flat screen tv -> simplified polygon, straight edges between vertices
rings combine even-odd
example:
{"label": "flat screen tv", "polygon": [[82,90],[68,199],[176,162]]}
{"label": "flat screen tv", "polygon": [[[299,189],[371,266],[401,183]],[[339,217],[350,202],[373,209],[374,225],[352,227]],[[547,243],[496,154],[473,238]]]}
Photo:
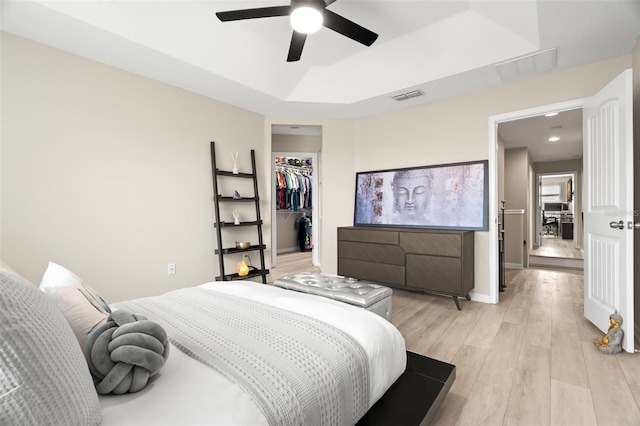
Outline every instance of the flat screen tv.
{"label": "flat screen tv", "polygon": [[391,226],[454,230],[473,230],[486,231],[488,227],[488,160],[470,162],[362,172],[356,172],[356,189],[354,215],[354,226]]}

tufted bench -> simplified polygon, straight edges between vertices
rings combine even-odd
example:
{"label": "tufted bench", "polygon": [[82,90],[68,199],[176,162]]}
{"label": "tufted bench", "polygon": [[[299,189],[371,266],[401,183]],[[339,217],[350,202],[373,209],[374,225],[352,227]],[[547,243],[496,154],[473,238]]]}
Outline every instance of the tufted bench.
{"label": "tufted bench", "polygon": [[363,308],[377,314],[391,322],[392,314],[392,290],[387,287],[369,282],[340,276],[334,276],[304,272],[287,276],[274,280],[273,284],[279,287],[329,298]]}

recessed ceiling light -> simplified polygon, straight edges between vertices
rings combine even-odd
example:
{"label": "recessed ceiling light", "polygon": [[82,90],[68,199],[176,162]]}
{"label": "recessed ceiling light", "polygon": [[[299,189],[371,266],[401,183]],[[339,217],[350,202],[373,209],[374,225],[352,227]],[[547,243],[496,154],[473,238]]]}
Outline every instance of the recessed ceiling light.
{"label": "recessed ceiling light", "polygon": [[548,139],[549,142],[556,142],[560,140],[560,138],[556,136],[553,136]]}
{"label": "recessed ceiling light", "polygon": [[550,117],[555,116],[559,114],[558,112],[550,112],[552,113],[548,113],[543,116],[547,117]]}

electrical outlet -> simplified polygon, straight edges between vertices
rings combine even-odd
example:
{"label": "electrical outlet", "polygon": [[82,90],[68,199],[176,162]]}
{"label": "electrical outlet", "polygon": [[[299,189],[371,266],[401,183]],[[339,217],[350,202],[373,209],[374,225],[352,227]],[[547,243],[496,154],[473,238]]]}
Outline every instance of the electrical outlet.
{"label": "electrical outlet", "polygon": [[168,263],[168,274],[171,275],[175,274],[176,272],[176,265],[174,263],[170,263],[169,265]]}

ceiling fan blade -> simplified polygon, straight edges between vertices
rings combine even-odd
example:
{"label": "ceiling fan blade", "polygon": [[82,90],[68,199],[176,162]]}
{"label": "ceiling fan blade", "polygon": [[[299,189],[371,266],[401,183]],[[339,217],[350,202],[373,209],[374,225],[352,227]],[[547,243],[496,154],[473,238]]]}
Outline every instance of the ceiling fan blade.
{"label": "ceiling fan blade", "polygon": [[289,15],[291,11],[291,6],[276,6],[274,7],[268,7],[248,9],[235,10],[219,12],[216,12],[216,16],[223,22],[259,18],[285,16]]}
{"label": "ceiling fan blade", "polygon": [[288,55],[287,62],[293,62],[298,61],[301,57],[302,51],[306,40],[307,34],[296,32],[298,31],[293,31]]}
{"label": "ceiling fan blade", "polygon": [[333,30],[343,35],[367,46],[370,46],[378,38],[378,34],[375,33],[341,16],[327,9],[323,9],[323,14],[324,20],[323,25],[328,28]]}

